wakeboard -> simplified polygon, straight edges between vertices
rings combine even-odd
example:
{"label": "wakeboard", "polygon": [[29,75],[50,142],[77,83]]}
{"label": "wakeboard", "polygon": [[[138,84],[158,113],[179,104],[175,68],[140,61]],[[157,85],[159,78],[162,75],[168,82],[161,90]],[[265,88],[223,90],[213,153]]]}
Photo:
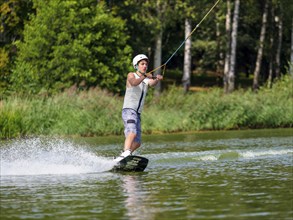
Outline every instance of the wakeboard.
{"label": "wakeboard", "polygon": [[125,158],[118,162],[118,164],[113,167],[111,171],[117,172],[121,171],[132,172],[140,172],[144,171],[148,164],[149,159],[139,156],[130,155],[130,156],[125,157]]}

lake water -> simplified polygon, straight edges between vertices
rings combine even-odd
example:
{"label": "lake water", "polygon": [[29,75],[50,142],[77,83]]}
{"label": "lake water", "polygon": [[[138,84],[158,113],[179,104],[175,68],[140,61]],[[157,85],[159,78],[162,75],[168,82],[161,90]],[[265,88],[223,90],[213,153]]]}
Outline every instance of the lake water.
{"label": "lake water", "polygon": [[270,219],[274,220],[293,219],[293,129],[275,129],[267,130],[227,131],[161,135],[143,136],[143,145],[137,154],[147,157],[150,161],[148,166],[144,172],[134,173],[113,173],[108,171],[114,165],[111,157],[117,155],[122,147],[123,137],[80,138],[76,139],[35,138],[9,141],[2,141],[0,145],[1,153],[1,186],[0,203],[1,219],[132,219],[157,220],[168,219]]}

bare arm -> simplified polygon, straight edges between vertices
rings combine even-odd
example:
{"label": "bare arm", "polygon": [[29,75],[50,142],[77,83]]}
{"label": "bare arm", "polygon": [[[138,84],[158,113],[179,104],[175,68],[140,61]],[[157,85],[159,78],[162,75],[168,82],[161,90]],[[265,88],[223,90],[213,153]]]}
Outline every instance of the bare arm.
{"label": "bare arm", "polygon": [[140,84],[146,77],[144,76],[139,77],[141,78],[135,78],[134,73],[130,72],[129,74],[128,72],[127,81],[127,87],[136,86]]}
{"label": "bare arm", "polygon": [[163,79],[163,76],[162,75],[158,75],[154,78],[151,78],[149,81],[149,85],[153,87],[153,86],[157,85],[159,81]]}

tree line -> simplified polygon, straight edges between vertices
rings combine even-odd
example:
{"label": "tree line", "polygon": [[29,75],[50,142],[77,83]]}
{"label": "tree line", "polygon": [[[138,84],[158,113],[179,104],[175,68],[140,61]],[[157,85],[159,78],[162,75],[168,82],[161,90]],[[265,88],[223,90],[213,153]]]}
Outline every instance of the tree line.
{"label": "tree line", "polygon": [[[115,93],[123,93],[127,72],[132,71],[131,60],[136,53],[143,53],[149,56],[151,61],[150,70],[162,65],[186,38],[185,46],[177,52],[166,67],[165,78],[171,78],[173,74],[179,74],[186,92],[191,85],[192,72],[212,72],[222,79],[222,85],[225,92],[230,93],[236,89],[235,84],[240,74],[245,74],[247,78],[252,77],[253,81],[252,87],[255,92],[262,85],[272,86],[275,79],[291,71],[292,76],[293,44],[293,5],[290,0],[262,0],[258,1],[250,0],[203,0],[199,1],[187,0],[127,0],[123,1],[113,0],[2,0],[0,7],[1,16],[0,31],[0,95],[3,97],[14,94],[50,94],[60,92],[74,85],[80,89],[95,87],[103,88]],[[192,35],[188,37],[191,32],[213,6],[216,6]],[[163,70],[159,68],[154,74],[162,74]]]}

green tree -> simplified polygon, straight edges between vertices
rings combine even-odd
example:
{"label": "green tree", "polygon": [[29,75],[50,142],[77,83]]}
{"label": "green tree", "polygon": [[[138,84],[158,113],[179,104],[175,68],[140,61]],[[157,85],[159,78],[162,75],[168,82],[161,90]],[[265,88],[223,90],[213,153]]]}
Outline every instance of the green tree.
{"label": "green tree", "polygon": [[[176,9],[181,11],[180,15],[180,19],[184,20],[185,37],[184,48],[184,60],[183,73],[182,82],[185,93],[188,91],[191,81],[191,72],[192,62],[191,49],[192,41],[192,37],[197,39],[198,37],[196,32],[200,26],[200,24],[205,22],[209,16],[211,11],[215,10],[214,8],[219,2],[218,0],[213,7],[209,9],[212,5],[209,1],[205,1],[195,2],[191,0],[186,1],[178,0],[176,2]],[[205,49],[203,46],[198,47],[200,44],[195,43],[194,52],[197,53],[197,48],[202,53],[206,53],[212,49],[208,45]],[[212,42],[214,48],[216,48],[215,45],[213,38]],[[212,43],[205,42],[203,45],[207,45]],[[211,59],[211,57],[207,55],[207,60]],[[203,25],[203,29],[207,28]],[[200,11],[199,9],[206,9]],[[216,17],[211,15],[210,17]],[[197,26],[195,24],[197,20]],[[204,38],[210,40],[212,39]],[[215,32],[218,33],[218,30]],[[204,42],[204,40],[201,41]]]}
{"label": "green tree", "polygon": [[[153,73],[156,75],[161,73],[160,67],[162,63],[162,51],[165,43],[164,34],[168,27],[173,26],[176,20],[175,17],[178,13],[174,10],[176,5],[176,0],[162,0],[152,1],[148,0],[138,1],[132,0],[128,0],[123,2],[128,7],[130,6],[136,9],[136,13],[131,16],[132,21],[144,27],[149,32],[148,36],[149,44],[154,46],[149,47],[148,55],[154,56],[154,63],[153,61],[154,68],[159,68]],[[160,93],[161,87],[161,81],[156,86],[157,95]],[[142,35],[139,36],[143,36],[143,40],[145,41],[145,37]]]}
{"label": "green tree", "polygon": [[[262,66],[259,71],[259,86],[261,86],[267,81],[268,85],[271,85],[275,77],[286,73],[290,53],[289,48],[290,48],[289,33],[291,24],[290,21],[292,18],[292,1],[288,0],[268,0],[269,3],[266,36],[263,43],[263,50],[262,61],[258,64]],[[247,77],[253,74],[254,69],[256,68],[256,64],[258,49],[260,46],[260,34],[262,26],[262,19],[264,12],[265,1],[258,1],[248,0],[242,2],[240,17],[238,41],[237,51],[237,66],[238,74],[241,72],[245,72]],[[251,54],[248,57],[247,54]]]}
{"label": "green tree", "polygon": [[1,96],[6,92],[8,88],[11,75],[11,68],[14,60],[16,56],[17,52],[13,43],[16,40],[22,39],[22,34],[24,26],[24,23],[28,20],[29,14],[33,12],[32,7],[32,1],[30,0],[22,1],[24,0],[4,0],[6,1],[1,1],[0,6],[0,94]]}
{"label": "green tree", "polygon": [[126,44],[127,38],[125,31],[125,24],[123,20],[108,13],[105,8],[103,3],[93,0],[45,0],[33,0],[36,10],[36,14],[25,28],[24,33],[24,41],[18,42],[17,46],[19,50],[19,54],[13,74],[13,81],[15,89],[19,91],[34,93],[44,92],[48,93],[57,92],[73,85],[88,87],[97,86],[107,89],[114,92],[120,92],[124,86],[124,79],[130,66],[131,48]]}

